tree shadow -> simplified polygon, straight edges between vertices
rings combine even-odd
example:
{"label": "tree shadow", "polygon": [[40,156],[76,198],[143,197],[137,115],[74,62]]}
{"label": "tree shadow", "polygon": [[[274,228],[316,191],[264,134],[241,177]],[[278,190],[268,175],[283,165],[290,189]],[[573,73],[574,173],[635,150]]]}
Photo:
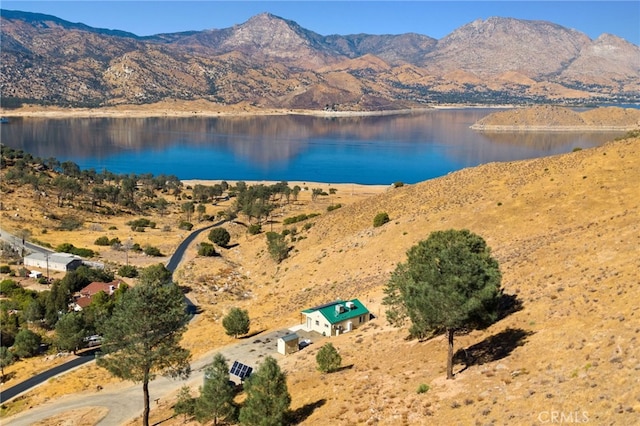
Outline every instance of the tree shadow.
{"label": "tree shadow", "polygon": [[158,421],[152,424],[152,426],[156,426],[161,424],[165,422],[167,422],[177,417],[175,414],[163,420]]}
{"label": "tree shadow", "polygon": [[288,424],[299,424],[305,421],[309,417],[311,416],[316,409],[321,407],[326,404],[326,399],[321,399],[312,403],[306,404],[299,408],[292,410],[288,413]]}
{"label": "tree shadow", "polygon": [[507,329],[467,348],[459,349],[454,355],[453,359],[454,363],[461,363],[466,366],[457,373],[459,373],[474,365],[482,365],[486,363],[502,359],[510,355],[513,350],[518,347],[524,345],[527,337],[533,334],[533,332],[517,328],[507,328]]}
{"label": "tree shadow", "polygon": [[0,383],[4,383],[16,377],[16,373],[14,372],[8,372],[1,376],[0,377]]}
{"label": "tree shadow", "polygon": [[523,309],[523,304],[521,300],[515,295],[508,294],[502,293],[499,299],[498,304],[498,321],[503,319],[510,315]]}
{"label": "tree shadow", "polygon": [[354,364],[350,364],[348,365],[342,366],[334,370],[333,372],[339,372],[352,369],[354,366]]}
{"label": "tree shadow", "polygon": [[266,329],[262,329],[250,333],[239,337],[239,339],[248,339],[260,334],[267,330]]}

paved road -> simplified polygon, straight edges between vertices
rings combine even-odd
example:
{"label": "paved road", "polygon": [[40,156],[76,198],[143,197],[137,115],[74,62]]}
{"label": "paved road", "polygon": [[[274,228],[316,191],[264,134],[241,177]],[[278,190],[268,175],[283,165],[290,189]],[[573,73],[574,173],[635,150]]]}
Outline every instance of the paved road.
{"label": "paved road", "polygon": [[5,402],[41,384],[47,380],[60,374],[66,373],[71,370],[94,360],[97,348],[82,353],[82,355],[72,360],[45,371],[30,378],[18,384],[0,392],[0,402]]}
{"label": "paved road", "polygon": [[50,254],[55,252],[54,250],[37,245],[21,239],[19,236],[13,235],[3,229],[0,228],[0,239],[5,241],[12,245],[16,250],[20,251],[24,246],[24,249],[33,252],[38,252],[46,254],[48,253]]}
{"label": "paved road", "polygon": [[172,272],[174,272],[177,267],[182,260],[185,252],[188,247],[200,233],[222,224],[226,221],[224,220],[218,222],[192,232],[192,233],[185,238],[176,249],[166,266],[166,268]]}

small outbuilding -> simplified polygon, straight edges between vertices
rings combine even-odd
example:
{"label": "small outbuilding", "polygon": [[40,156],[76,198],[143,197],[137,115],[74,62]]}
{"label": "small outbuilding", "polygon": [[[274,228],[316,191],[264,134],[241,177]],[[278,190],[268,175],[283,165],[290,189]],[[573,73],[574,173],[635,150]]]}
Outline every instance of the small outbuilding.
{"label": "small outbuilding", "polygon": [[279,354],[287,355],[299,351],[299,336],[295,333],[291,333],[277,339],[277,350]]}
{"label": "small outbuilding", "polygon": [[305,318],[304,329],[307,331],[314,331],[326,336],[336,336],[340,334],[349,332],[361,326],[370,320],[371,315],[367,308],[357,299],[347,301],[339,300],[301,311]]}

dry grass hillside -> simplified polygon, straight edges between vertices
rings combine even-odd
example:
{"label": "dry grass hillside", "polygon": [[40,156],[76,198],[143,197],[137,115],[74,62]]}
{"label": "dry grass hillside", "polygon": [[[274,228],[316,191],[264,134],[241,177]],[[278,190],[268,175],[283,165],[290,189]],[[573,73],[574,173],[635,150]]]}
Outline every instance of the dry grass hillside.
{"label": "dry grass hillside", "polygon": [[550,105],[540,105],[531,107],[512,109],[491,114],[483,118],[471,127],[478,130],[491,130],[495,131],[506,130],[512,131],[518,129],[522,130],[561,131],[590,130],[596,131],[621,130],[626,131],[640,128],[640,110],[635,108],[603,107],[590,109],[582,112],[578,112],[570,108]]}
{"label": "dry grass hillside", "polygon": [[[267,254],[264,235],[248,236],[240,225],[226,224],[237,244],[214,260],[197,257],[193,248],[175,275],[180,283],[192,289],[191,295],[205,309],[185,335],[185,344],[199,355],[231,341],[221,332],[220,317],[232,304],[249,310],[254,330],[268,330],[299,323],[302,309],[337,298],[360,298],[378,318],[363,328],[332,339],[348,368],[325,376],[316,370],[315,355],[322,343],[320,339],[301,352],[277,359],[287,372],[292,404],[308,425],[427,425],[544,424],[561,417],[577,423],[636,425],[640,414],[640,327],[637,303],[640,298],[640,138],[635,137],[564,155],[519,162],[487,164],[414,185],[375,191],[351,199],[348,185],[341,186],[333,199],[304,203],[300,210],[323,212],[294,244],[289,258],[277,265]],[[445,381],[446,345],[441,336],[422,342],[407,339],[407,329],[391,329],[385,322],[382,289],[398,262],[404,261],[406,251],[435,230],[464,227],[484,237],[501,265],[504,292],[517,301],[516,308],[488,329],[457,336],[455,346],[466,358],[459,354],[455,380]],[[68,392],[93,392],[83,377],[107,379],[95,366],[40,387],[38,393],[19,402],[23,408],[64,392],[52,387],[66,385]],[[184,424],[182,417],[171,419],[171,401],[153,407],[151,420],[166,425]],[[378,229],[372,226],[373,217],[384,210],[392,220]],[[345,207],[326,213],[326,205],[344,201]],[[416,391],[422,383],[430,387],[424,394]]]}

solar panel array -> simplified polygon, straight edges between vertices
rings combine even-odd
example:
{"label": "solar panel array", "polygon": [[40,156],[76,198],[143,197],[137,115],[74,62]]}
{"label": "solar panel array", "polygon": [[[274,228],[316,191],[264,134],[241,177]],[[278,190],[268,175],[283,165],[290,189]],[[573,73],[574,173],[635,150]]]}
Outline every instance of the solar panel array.
{"label": "solar panel array", "polygon": [[238,361],[234,361],[229,373],[238,377],[242,380],[243,380],[250,376],[253,370],[253,368],[249,366],[243,364]]}

